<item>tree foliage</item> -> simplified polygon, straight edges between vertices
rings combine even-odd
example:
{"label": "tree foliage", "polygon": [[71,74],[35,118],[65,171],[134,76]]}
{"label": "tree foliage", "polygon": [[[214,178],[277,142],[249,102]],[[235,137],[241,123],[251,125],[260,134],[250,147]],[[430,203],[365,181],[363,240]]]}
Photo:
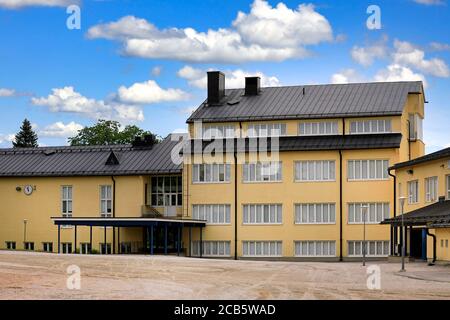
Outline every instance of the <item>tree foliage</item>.
{"label": "tree foliage", "polygon": [[14,139],[12,143],[14,148],[38,147],[38,137],[37,135],[32,128],[30,121],[28,119],[24,119],[21,128],[20,126],[20,131],[16,134]]}
{"label": "tree foliage", "polygon": [[68,138],[68,140],[71,146],[100,145],[130,144],[137,136],[151,135],[154,143],[160,142],[158,136],[148,131],[143,130],[135,125],[127,125],[121,131],[121,126],[119,122],[110,120],[98,120],[98,122],[92,126],[81,129],[75,136]]}

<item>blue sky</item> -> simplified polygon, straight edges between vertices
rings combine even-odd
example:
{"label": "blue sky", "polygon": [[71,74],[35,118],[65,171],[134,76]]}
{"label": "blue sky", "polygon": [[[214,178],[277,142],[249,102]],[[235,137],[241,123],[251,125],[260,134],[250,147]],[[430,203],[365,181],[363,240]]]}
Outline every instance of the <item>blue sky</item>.
{"label": "blue sky", "polygon": [[[264,85],[282,85],[343,82],[414,80],[425,80],[427,101],[424,134],[428,152],[450,145],[450,70],[450,5],[443,0],[334,1],[265,1],[261,0],[239,1],[220,0],[184,1],[106,0],[102,1],[50,0],[0,0],[0,147],[9,147],[11,138],[25,117],[31,121],[39,135],[40,145],[65,145],[67,138],[83,126],[93,124],[97,118],[117,119],[124,124],[132,123],[163,136],[175,130],[185,129],[187,116],[205,97],[205,73],[209,68],[226,71],[228,87],[240,86],[245,75],[260,74]],[[381,13],[381,29],[369,29],[366,24],[368,5],[377,4]],[[66,8],[75,3],[80,7],[81,29],[68,29]]]}

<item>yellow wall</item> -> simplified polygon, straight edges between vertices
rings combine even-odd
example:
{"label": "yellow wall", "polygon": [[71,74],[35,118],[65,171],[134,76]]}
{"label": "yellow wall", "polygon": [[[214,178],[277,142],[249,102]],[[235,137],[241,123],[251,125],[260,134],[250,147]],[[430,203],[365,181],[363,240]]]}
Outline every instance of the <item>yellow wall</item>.
{"label": "yellow wall", "polygon": [[[26,241],[35,242],[35,250],[42,250],[42,242],[53,242],[53,251],[57,252],[57,228],[49,217],[61,217],[61,185],[73,185],[73,217],[100,217],[100,185],[112,185],[111,177],[31,177],[29,178],[0,178],[0,193],[2,197],[2,204],[0,208],[0,248],[5,248],[5,241],[15,241],[18,249],[23,249],[24,233],[24,219],[26,219]],[[144,195],[143,178],[139,176],[116,177],[116,217],[136,217],[141,215],[141,206],[144,202]],[[141,231],[137,228],[121,228],[120,241],[142,241]],[[93,249],[99,250],[99,243],[104,241],[104,228],[93,227]],[[74,242],[74,227],[61,228],[61,242]],[[78,243],[89,242],[89,227],[78,227]],[[16,191],[17,186],[23,187],[30,184],[36,188],[31,195],[25,195],[23,191]],[[112,243],[112,228],[107,228],[107,242]]]}
{"label": "yellow wall", "polygon": [[[395,173],[397,177],[398,189],[398,197],[403,196],[407,197],[408,195],[407,183],[410,181],[418,180],[419,185],[418,192],[418,203],[409,204],[407,199],[405,202],[404,211],[406,213],[423,207],[432,204],[431,202],[427,202],[425,196],[425,178],[436,176],[438,177],[438,197],[443,196],[448,200],[446,178],[450,173],[449,163],[450,158],[431,161],[413,166],[397,169]],[[449,239],[450,228],[437,229],[429,231],[437,236],[437,260],[441,260],[450,261],[449,250],[448,248],[442,248],[440,243],[442,239]],[[430,260],[432,257],[432,239],[427,236],[427,256]]]}

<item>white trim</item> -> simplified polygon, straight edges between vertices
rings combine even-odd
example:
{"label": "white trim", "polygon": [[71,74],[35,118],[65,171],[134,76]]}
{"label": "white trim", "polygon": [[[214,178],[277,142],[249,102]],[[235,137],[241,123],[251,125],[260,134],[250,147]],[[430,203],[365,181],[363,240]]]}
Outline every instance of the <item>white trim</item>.
{"label": "white trim", "polygon": [[[294,256],[297,257],[336,257],[336,240],[294,240]],[[300,252],[298,255],[297,252],[297,245],[301,245],[303,243],[314,243],[314,254],[311,255],[308,253],[305,255],[301,253],[301,248],[300,247]],[[319,255],[315,252],[317,252],[316,247],[317,249],[317,243],[321,243],[323,245],[324,241],[328,243],[328,251],[331,252],[332,245],[334,244],[334,255],[332,254],[321,254]]]}

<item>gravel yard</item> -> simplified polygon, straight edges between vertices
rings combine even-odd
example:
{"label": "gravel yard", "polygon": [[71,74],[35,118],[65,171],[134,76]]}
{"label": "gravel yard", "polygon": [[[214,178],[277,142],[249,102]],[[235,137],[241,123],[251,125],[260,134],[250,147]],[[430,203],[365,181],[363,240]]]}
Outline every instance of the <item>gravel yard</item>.
{"label": "gravel yard", "polygon": [[[127,255],[104,256],[96,255],[63,255],[27,252],[0,251],[0,299],[450,299],[450,266],[428,266],[424,263],[410,263],[406,265],[407,273],[399,273],[400,264],[383,262],[377,263],[371,261],[368,265],[378,264],[381,271],[381,290],[369,290],[366,285],[367,279],[366,269],[359,263],[269,262],[265,261],[239,261],[189,258],[170,256],[149,256]],[[66,268],[71,265],[77,265],[81,271],[81,288],[77,290],[69,290],[66,283],[69,276]]]}

